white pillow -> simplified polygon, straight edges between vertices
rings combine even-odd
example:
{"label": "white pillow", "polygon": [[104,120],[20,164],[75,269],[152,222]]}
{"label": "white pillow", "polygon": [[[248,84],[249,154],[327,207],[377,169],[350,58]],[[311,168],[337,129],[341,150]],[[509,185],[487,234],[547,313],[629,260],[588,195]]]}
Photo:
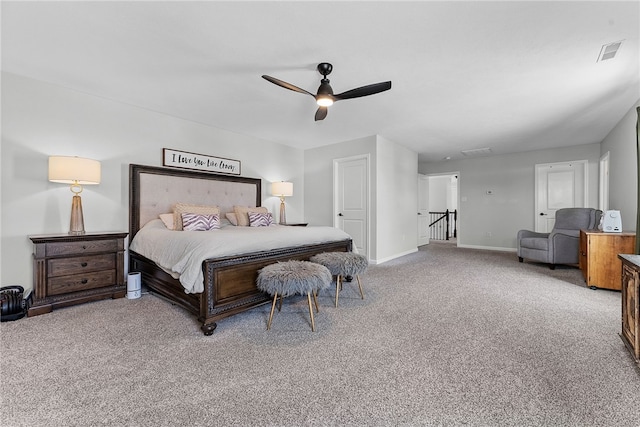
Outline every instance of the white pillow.
{"label": "white pillow", "polygon": [[237,217],[235,213],[232,213],[230,212],[225,214],[226,217],[232,225],[236,226],[238,225],[237,221]]}
{"label": "white pillow", "polygon": [[174,215],[173,213],[167,213],[163,214],[160,214],[159,217],[162,221],[168,230],[175,230]]}

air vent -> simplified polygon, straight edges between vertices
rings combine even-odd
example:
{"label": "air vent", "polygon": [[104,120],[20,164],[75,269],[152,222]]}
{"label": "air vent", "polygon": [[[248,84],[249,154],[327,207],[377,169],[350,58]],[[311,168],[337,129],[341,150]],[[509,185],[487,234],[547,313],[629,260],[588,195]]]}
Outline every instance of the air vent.
{"label": "air vent", "polygon": [[489,148],[479,148],[481,149],[476,149],[464,150],[460,152],[465,156],[472,157],[484,156],[492,154],[492,150]]}
{"label": "air vent", "polygon": [[597,62],[598,62],[614,58],[620,47],[623,41],[619,41],[604,45],[603,45],[599,54]]}

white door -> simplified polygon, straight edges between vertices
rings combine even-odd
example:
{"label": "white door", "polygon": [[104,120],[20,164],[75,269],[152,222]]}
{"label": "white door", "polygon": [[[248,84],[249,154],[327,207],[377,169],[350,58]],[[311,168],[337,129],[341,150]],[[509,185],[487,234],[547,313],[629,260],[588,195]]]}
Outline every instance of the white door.
{"label": "white door", "polygon": [[559,209],[573,207],[587,207],[587,160],[547,164],[540,164],[536,165],[535,173],[536,177],[535,232],[550,232],[555,224],[555,212]]}
{"label": "white door", "polygon": [[369,192],[369,159],[367,155],[334,160],[334,226],[341,229],[351,236],[354,246],[359,253],[369,258],[368,236]]}
{"label": "white door", "polygon": [[429,205],[428,207],[429,199],[429,177],[424,175],[418,174],[418,210],[417,215],[418,243],[418,247],[429,243]]}

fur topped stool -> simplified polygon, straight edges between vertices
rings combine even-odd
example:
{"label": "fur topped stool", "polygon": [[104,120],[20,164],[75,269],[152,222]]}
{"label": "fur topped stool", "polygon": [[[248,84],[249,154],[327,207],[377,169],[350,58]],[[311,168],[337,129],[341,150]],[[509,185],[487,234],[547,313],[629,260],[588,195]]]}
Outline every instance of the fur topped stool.
{"label": "fur topped stool", "polygon": [[336,276],[336,285],[335,306],[338,307],[338,296],[341,289],[344,278],[348,276],[355,276],[357,280],[362,299],[364,299],[363,289],[359,275],[363,273],[368,266],[368,261],[365,256],[351,252],[325,252],[311,257],[310,261],[324,266],[328,268],[332,275]]}
{"label": "fur topped stool", "polygon": [[311,300],[311,296],[313,295],[317,313],[319,310],[317,299],[317,291],[324,289],[330,286],[332,280],[332,276],[329,270],[323,266],[313,262],[292,260],[290,261],[280,262],[269,265],[263,268],[259,271],[256,284],[257,288],[273,296],[273,300],[267,327],[268,331],[270,328],[277,300],[280,296],[280,300],[279,311],[281,308],[283,298],[288,296],[297,294],[302,295],[307,295],[312,331],[315,331],[315,325]]}

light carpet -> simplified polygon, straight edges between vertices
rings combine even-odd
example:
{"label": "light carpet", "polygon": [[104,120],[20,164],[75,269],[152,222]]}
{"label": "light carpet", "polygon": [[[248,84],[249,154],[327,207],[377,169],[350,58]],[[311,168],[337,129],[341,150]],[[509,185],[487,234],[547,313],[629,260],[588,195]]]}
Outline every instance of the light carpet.
{"label": "light carpet", "polygon": [[333,307],[333,293],[329,289],[320,294],[315,334],[310,329],[306,299],[292,296],[284,301],[282,312],[275,312],[272,329],[266,332],[269,304],[221,321],[213,335],[204,337],[194,316],[160,298],[148,294],[137,300],[108,300],[61,309],[45,315],[1,324],[1,426],[361,426],[640,426],[640,373],[620,339],[621,299],[620,292],[587,289],[578,268],[559,266],[554,272],[542,264],[518,263],[515,253],[464,249],[449,245],[433,243],[412,254],[368,269],[362,277],[365,295],[362,301],[355,282],[345,284],[338,308]]}

